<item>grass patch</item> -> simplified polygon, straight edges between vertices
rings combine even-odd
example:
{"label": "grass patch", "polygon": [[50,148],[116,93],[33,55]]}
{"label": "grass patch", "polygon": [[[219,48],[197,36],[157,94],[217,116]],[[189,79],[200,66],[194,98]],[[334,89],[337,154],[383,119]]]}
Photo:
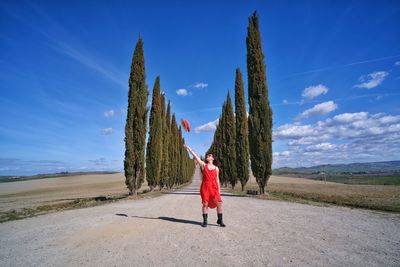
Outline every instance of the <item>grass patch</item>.
{"label": "grass patch", "polygon": [[0,223],[8,221],[17,220],[31,217],[41,215],[58,211],[74,209],[79,208],[91,207],[103,204],[117,201],[121,199],[127,198],[127,195],[117,195],[113,196],[101,196],[89,198],[79,198],[69,201],[58,203],[43,205],[37,207],[31,208],[23,208],[19,210],[12,210],[5,212],[0,212]]}
{"label": "grass patch", "polygon": [[328,178],[327,176],[327,181],[340,183],[349,184],[355,184],[376,185],[400,185],[400,176],[329,176]]}
{"label": "grass patch", "polygon": [[391,175],[375,174],[354,175],[344,174],[327,174],[326,176],[317,174],[305,174],[298,173],[294,174],[290,174],[282,175],[283,176],[297,178],[302,178],[314,180],[319,181],[324,181],[331,182],[347,184],[362,185],[395,185],[400,186],[400,175],[395,174]]}
{"label": "grass patch", "polygon": [[330,204],[355,208],[359,208],[375,210],[384,211],[395,212],[400,213],[400,203],[385,203],[385,201],[380,201],[376,199],[371,198],[367,196],[359,195],[349,196],[331,195],[327,195],[315,193],[284,192],[280,191],[273,191],[268,193],[275,198],[280,200],[303,203],[306,204],[314,204],[321,203]]}

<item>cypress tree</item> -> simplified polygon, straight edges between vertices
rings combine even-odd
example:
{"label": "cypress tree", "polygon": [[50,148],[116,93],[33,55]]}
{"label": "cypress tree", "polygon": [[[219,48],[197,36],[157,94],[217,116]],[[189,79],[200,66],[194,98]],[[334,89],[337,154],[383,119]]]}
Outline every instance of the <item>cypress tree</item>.
{"label": "cypress tree", "polygon": [[[222,130],[223,129],[222,125],[224,122],[222,118],[222,115],[220,115],[213,138],[213,141],[210,147],[207,151],[205,155],[206,156],[211,153],[213,154],[216,161],[214,164],[219,167],[219,177],[221,184],[221,186],[225,186],[225,188],[227,184],[227,180],[225,178],[225,174],[223,164],[223,149]],[[224,102],[222,110],[226,109],[225,108],[225,104]]]}
{"label": "cypress tree", "polygon": [[162,124],[161,122],[162,128],[162,157],[161,170],[159,186],[160,190],[164,187],[166,180],[167,175],[168,177],[168,168],[167,170],[168,162],[168,137],[167,118],[165,102],[165,95],[163,92],[161,95],[161,118]]}
{"label": "cypress tree", "polygon": [[217,144],[217,149],[219,152],[219,160],[220,168],[219,166],[220,171],[219,174],[220,178],[220,182],[222,183],[224,187],[226,187],[228,182],[228,176],[227,176],[225,171],[226,167],[225,165],[226,163],[225,154],[227,150],[225,141],[226,137],[226,111],[225,113],[226,107],[226,102],[224,102],[222,109],[222,113],[220,117],[219,124],[219,141]]}
{"label": "cypress tree", "polygon": [[177,178],[178,184],[182,184],[183,182],[183,167],[184,169],[183,160],[183,150],[181,149],[185,148],[183,146],[182,140],[183,142],[182,131],[181,126],[179,126],[178,135],[177,149],[178,157],[177,156],[178,160],[177,165],[178,169]]}
{"label": "cypress tree", "polygon": [[216,130],[214,136],[214,146],[212,150],[210,152],[214,154],[217,161],[217,164],[220,168],[220,175],[222,172],[222,161],[223,157],[222,146],[222,128],[220,127],[221,117],[220,115],[218,125],[216,126]]}
{"label": "cypress tree", "polygon": [[[192,162],[193,162],[190,157],[188,152],[184,147],[184,153],[186,160],[186,182],[190,182],[191,180],[194,169],[194,166],[192,166]],[[183,140],[183,143],[185,143],[185,140]]]}
{"label": "cypress tree", "polygon": [[171,124],[171,110],[170,101],[168,101],[166,117],[166,140],[167,158],[166,166],[163,168],[165,172],[165,184],[169,189],[170,187],[170,182],[172,173],[171,171],[172,167],[171,166],[173,161],[172,148]]}
{"label": "cypress tree", "polygon": [[236,162],[237,170],[237,176],[241,183],[242,192],[244,188],[249,179],[249,152],[248,129],[248,124],[245,104],[244,87],[242,78],[242,74],[239,68],[236,69],[235,90],[235,101],[236,135],[236,150],[237,164]]}
{"label": "cypress tree", "polygon": [[162,111],[161,106],[160,79],[159,75],[155,81],[152,98],[152,102],[150,114],[150,124],[149,135],[146,152],[146,178],[151,191],[159,184],[160,178],[162,158],[162,119],[161,115]]}
{"label": "cypress tree", "polygon": [[182,171],[183,175],[183,183],[185,183],[189,180],[187,180],[188,172],[188,166],[187,153],[185,153],[185,149],[186,150],[183,146],[184,143],[185,145],[185,140],[186,139],[182,138],[182,142],[181,151],[182,155],[183,169]]}
{"label": "cypress tree", "polygon": [[246,41],[247,49],[248,88],[249,110],[249,119],[248,123],[249,129],[249,135],[250,155],[252,172],[256,178],[261,194],[265,194],[265,188],[272,171],[272,111],[269,104],[268,91],[266,76],[266,66],[264,60],[264,55],[262,51],[261,36],[259,29],[259,20],[255,11],[249,19],[248,29]]}
{"label": "cypress tree", "polygon": [[146,107],[148,96],[148,89],[146,83],[145,65],[144,61],[143,42],[141,38],[139,38],[135,47],[132,60],[129,82],[128,103],[127,118],[125,128],[125,154],[124,165],[125,183],[129,191],[129,195],[136,195],[143,182],[145,171],[144,167],[145,155],[146,130],[147,126],[147,115],[148,111]]}
{"label": "cypress tree", "polygon": [[238,180],[237,178],[236,157],[236,137],[235,116],[233,111],[233,107],[229,91],[228,92],[225,108],[224,139],[224,143],[225,153],[223,153],[224,171],[226,176],[225,177],[230,184],[234,188]]}
{"label": "cypress tree", "polygon": [[178,170],[177,165],[177,140],[178,130],[176,121],[174,112],[172,115],[171,123],[170,142],[170,171],[168,187],[171,189],[176,182],[177,174]]}

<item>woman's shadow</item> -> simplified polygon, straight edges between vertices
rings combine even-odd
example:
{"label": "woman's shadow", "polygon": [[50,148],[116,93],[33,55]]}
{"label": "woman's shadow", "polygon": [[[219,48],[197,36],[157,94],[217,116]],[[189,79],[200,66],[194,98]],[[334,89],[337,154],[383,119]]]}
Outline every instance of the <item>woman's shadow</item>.
{"label": "woman's shadow", "polygon": [[[188,224],[197,225],[201,226],[202,224],[201,222],[190,220],[176,218],[170,217],[161,216],[156,218],[154,217],[133,216],[132,216],[130,216],[134,218],[147,219],[155,219],[173,222],[178,223]],[[125,217],[129,217],[127,216],[129,215],[125,214],[118,213],[114,215]],[[207,224],[210,226],[216,226],[218,225],[211,224]]]}

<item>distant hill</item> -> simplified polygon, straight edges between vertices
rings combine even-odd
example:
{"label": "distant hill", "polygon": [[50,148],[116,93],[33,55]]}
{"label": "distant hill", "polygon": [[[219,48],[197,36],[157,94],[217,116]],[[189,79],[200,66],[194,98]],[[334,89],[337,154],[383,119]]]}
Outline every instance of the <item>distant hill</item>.
{"label": "distant hill", "polygon": [[115,171],[94,171],[92,172],[64,172],[56,173],[44,174],[40,174],[28,176],[0,176],[0,183],[8,182],[12,182],[28,180],[37,179],[52,178],[70,176],[82,175],[99,174],[110,174],[119,173]]}
{"label": "distant hill", "polygon": [[361,163],[339,164],[335,164],[319,165],[310,167],[306,167],[292,168],[286,167],[275,169],[273,170],[273,174],[277,175],[290,174],[312,174],[324,172],[327,173],[366,173],[400,173],[400,161],[387,161],[385,162],[379,162]]}

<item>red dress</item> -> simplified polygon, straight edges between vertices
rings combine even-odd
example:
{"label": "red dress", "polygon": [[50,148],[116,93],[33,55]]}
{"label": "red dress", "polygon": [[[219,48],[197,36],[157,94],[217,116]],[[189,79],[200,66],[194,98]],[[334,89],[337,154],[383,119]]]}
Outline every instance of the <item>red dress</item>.
{"label": "red dress", "polygon": [[216,207],[215,201],[222,202],[222,201],[218,188],[217,177],[217,173],[216,168],[212,170],[208,170],[208,164],[206,164],[203,169],[202,181],[200,189],[201,199],[202,197],[202,203],[208,203],[209,208],[213,208],[212,209]]}

